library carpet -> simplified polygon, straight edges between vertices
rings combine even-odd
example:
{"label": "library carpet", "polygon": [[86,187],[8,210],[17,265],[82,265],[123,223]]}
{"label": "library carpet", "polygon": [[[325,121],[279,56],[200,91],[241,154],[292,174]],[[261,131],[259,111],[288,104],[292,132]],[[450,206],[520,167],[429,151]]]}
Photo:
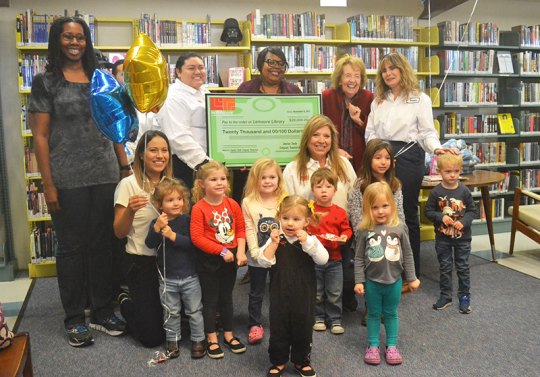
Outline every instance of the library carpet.
{"label": "library carpet", "polygon": [[[471,257],[472,296],[472,314],[464,315],[459,313],[456,298],[453,305],[442,311],[435,311],[431,307],[438,297],[438,266],[434,250],[434,242],[422,243],[422,284],[419,291],[403,295],[400,307],[400,346],[404,359],[403,366],[391,367],[383,363],[378,367],[366,366],[361,359],[366,342],[366,328],[360,326],[360,315],[363,308],[362,298],[357,312],[343,314],[344,335],[335,336],[328,331],[314,333],[312,360],[319,376],[476,376],[537,376],[540,365],[538,354],[538,335],[540,331],[540,280],[474,256]],[[63,311],[60,303],[56,278],[37,280],[18,330],[31,332],[35,374],[41,376],[191,376],[264,376],[268,367],[268,331],[261,345],[249,346],[245,355],[235,355],[225,349],[225,358],[221,360],[203,359],[191,361],[189,335],[184,332],[179,358],[149,368],[146,363],[159,348],[145,349],[128,336],[114,338],[94,331],[95,344],[82,350],[68,346],[63,330]],[[247,337],[247,305],[249,285],[237,285],[234,292],[235,306],[235,334],[245,341]],[[263,308],[263,326],[268,330],[268,296],[266,295]],[[290,364],[283,376],[296,375]],[[384,330],[381,329],[381,342],[384,346]],[[243,276],[243,268],[238,275]]]}

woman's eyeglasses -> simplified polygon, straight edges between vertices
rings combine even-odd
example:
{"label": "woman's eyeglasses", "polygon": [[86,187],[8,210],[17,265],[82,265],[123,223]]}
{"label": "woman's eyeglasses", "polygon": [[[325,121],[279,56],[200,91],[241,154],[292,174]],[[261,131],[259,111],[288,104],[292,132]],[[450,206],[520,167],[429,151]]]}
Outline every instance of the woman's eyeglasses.
{"label": "woman's eyeglasses", "polygon": [[283,68],[287,66],[287,63],[283,61],[279,61],[271,59],[267,59],[263,61],[268,64],[271,67],[279,67]]}
{"label": "woman's eyeglasses", "polygon": [[71,41],[75,40],[80,43],[86,41],[86,36],[82,34],[75,34],[77,35],[70,33],[62,33],[61,35],[63,40],[67,42],[71,42]]}

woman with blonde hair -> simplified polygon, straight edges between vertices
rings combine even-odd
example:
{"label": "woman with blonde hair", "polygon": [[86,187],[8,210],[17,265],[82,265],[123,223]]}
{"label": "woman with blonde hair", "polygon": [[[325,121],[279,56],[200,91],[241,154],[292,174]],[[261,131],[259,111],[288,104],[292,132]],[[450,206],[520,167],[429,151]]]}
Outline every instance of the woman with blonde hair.
{"label": "woman with blonde hair", "polygon": [[322,92],[323,113],[332,120],[340,135],[339,144],[345,156],[352,160],[356,172],[360,171],[365,144],[364,135],[373,95],[370,91],[364,89],[367,79],[365,64],[360,58],[346,54],[338,60],[331,78],[332,84],[331,88]]}
{"label": "woman with blonde hair", "polygon": [[331,119],[324,115],[315,115],[308,120],[303,132],[299,147],[299,151],[292,162],[286,165],[283,174],[286,189],[289,194],[294,194],[302,196],[308,199],[312,199],[310,180],[312,174],[321,167],[327,167],[336,174],[339,180],[337,190],[333,203],[347,210],[347,197],[351,187],[356,178],[356,174],[353,167],[349,161],[340,154],[338,143],[338,133]]}

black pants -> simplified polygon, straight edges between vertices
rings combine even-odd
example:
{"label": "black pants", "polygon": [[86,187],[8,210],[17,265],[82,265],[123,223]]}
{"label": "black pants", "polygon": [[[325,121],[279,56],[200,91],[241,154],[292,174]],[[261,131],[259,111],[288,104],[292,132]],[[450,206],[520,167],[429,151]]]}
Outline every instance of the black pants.
{"label": "black pants", "polygon": [[354,262],[355,252],[352,246],[347,245],[342,248],[343,282],[343,290],[342,303],[343,309],[351,312],[356,311],[358,303],[354,291],[354,287],[355,283],[354,276]]}
{"label": "black pants", "polygon": [[230,263],[223,263],[216,271],[210,271],[205,269],[199,271],[199,276],[202,292],[203,314],[205,331],[207,334],[216,332],[216,313],[218,309],[221,316],[221,320],[224,331],[232,331],[233,327],[233,290],[236,279],[237,270],[235,261]]}
{"label": "black pants", "polygon": [[123,270],[130,293],[131,300],[124,300],[121,305],[121,313],[128,325],[131,335],[140,342],[144,347],[155,347],[161,345],[165,338],[163,326],[163,311],[159,296],[159,287],[158,272],[156,262],[156,258],[152,256],[135,255],[126,253],[123,258]]}
{"label": "black pants", "polygon": [[64,323],[66,327],[85,323],[85,310],[88,297],[93,319],[99,320],[105,319],[112,314],[111,301],[112,297],[111,274],[111,247],[113,215],[113,199],[115,184],[106,184],[79,188],[58,190],[58,199],[62,210],[51,213],[58,240],[58,249],[56,257],[56,263],[60,295],[65,314]]}
{"label": "black pants", "polygon": [[192,169],[175,155],[173,155],[173,176],[178,179],[182,180],[188,189],[190,190],[193,188],[194,180],[194,170]]}
{"label": "black pants", "polygon": [[[422,182],[425,171],[425,151],[417,144],[415,144],[404,153],[397,157],[396,168],[396,177],[401,180],[402,185],[404,214],[408,229],[411,247],[412,248],[416,275],[420,276],[420,232],[418,210],[418,200]],[[395,154],[407,143],[401,142],[391,142],[392,147]]]}

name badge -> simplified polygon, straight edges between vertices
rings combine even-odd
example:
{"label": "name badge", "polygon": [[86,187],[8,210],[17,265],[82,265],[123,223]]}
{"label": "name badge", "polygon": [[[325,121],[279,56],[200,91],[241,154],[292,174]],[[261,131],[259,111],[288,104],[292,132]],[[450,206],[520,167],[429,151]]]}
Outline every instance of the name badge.
{"label": "name badge", "polygon": [[420,101],[420,97],[410,97],[407,101],[406,103],[414,104],[415,103],[419,103]]}

